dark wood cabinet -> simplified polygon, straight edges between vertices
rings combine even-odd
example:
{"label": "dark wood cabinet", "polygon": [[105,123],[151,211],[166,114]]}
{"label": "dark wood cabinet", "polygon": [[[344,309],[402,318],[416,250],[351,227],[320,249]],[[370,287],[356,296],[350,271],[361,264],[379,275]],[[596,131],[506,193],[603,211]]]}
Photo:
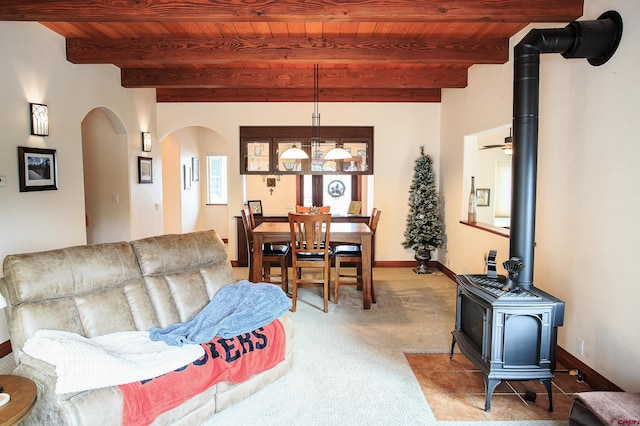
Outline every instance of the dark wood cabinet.
{"label": "dark wood cabinet", "polygon": [[[248,250],[246,240],[246,236],[241,216],[236,216],[237,243],[237,266],[242,267],[248,266]],[[344,222],[367,223],[369,222],[369,216],[359,215],[332,215],[332,222]],[[264,222],[288,222],[288,216],[257,216],[255,217],[257,224]],[[375,240],[372,244],[372,253],[375,253]],[[372,264],[374,260],[372,259]]]}
{"label": "dark wood cabinet", "polygon": [[[246,126],[240,128],[240,166],[241,174],[302,174],[311,175],[334,174],[345,174],[362,175],[373,174],[373,127],[352,127],[336,126],[320,127],[320,139],[312,138],[313,127],[309,126]],[[294,146],[303,149],[310,158],[302,160],[286,160],[280,158],[283,152]],[[337,147],[343,148],[351,153],[352,158],[344,160],[327,160],[323,157],[328,151]]]}

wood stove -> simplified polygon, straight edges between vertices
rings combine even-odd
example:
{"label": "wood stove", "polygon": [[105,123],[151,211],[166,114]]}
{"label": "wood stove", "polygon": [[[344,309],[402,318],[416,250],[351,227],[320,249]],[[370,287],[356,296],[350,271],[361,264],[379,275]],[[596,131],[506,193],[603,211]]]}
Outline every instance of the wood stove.
{"label": "wood stove", "polygon": [[509,291],[503,290],[505,277],[490,278],[483,275],[463,275],[457,277],[457,312],[450,357],[457,342],[460,349],[484,374],[486,397],[485,410],[489,412],[491,396],[496,386],[503,380],[539,380],[545,385],[549,398],[549,411],[553,410],[551,384],[555,363],[557,328],[563,324],[564,302],[534,287],[533,282],[534,263],[539,92],[539,66],[541,53],[560,53],[566,58],[586,58],[591,65],[598,66],[608,61],[617,49],[622,35],[622,17],[615,11],[606,11],[595,21],[574,21],[564,28],[532,30],[514,48],[514,70],[512,184],[510,258],[522,263],[524,268],[518,276],[515,288],[508,286]]}
{"label": "wood stove", "polygon": [[488,278],[484,275],[462,275],[457,277],[456,324],[452,334],[451,359],[456,342],[462,353],[482,371],[484,378],[486,395],[485,410],[490,411],[491,396],[497,385],[503,380],[539,380],[546,388],[549,399],[549,411],[553,411],[551,385],[556,357],[557,328],[563,324],[564,312],[564,302],[537,288],[504,291],[504,276],[497,279]]}

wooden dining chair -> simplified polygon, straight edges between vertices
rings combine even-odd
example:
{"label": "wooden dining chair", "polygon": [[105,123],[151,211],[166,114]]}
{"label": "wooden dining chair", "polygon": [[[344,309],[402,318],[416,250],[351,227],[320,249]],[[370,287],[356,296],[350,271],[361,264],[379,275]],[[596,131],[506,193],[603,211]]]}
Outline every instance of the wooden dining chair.
{"label": "wooden dining chair", "polygon": [[[328,304],[330,289],[331,249],[329,243],[331,218],[331,214],[300,214],[288,213],[290,227],[293,277],[292,302],[292,312],[296,312],[297,291],[299,286],[323,284],[324,313],[328,312]],[[322,269],[322,280],[312,276],[304,279],[303,269],[309,268]]]}
{"label": "wooden dining chair", "polygon": [[347,213],[348,214],[356,214],[356,215],[361,213],[362,201],[356,201],[351,201],[348,208]]}
{"label": "wooden dining chair", "polygon": [[[268,243],[263,245],[263,254],[262,279],[267,282],[272,282],[272,277],[279,277],[282,288],[285,292],[288,292],[288,266],[287,259],[291,247],[287,244],[272,244]],[[245,230],[248,258],[249,276],[250,278],[253,264],[253,230],[256,226],[254,218],[249,208],[243,208],[241,214],[243,223]],[[271,268],[276,263],[280,268],[280,274],[271,274]]]}
{"label": "wooden dining chair", "polygon": [[[336,246],[334,251],[335,271],[334,304],[338,304],[339,286],[349,284],[356,284],[361,291],[362,287],[362,250],[359,244],[347,244]],[[369,227],[372,232],[372,240],[375,235],[379,219],[382,211],[373,207],[369,222]],[[351,275],[342,273],[341,268],[343,264],[356,264],[356,275]],[[373,280],[373,278],[371,281],[371,301],[376,304]],[[356,282],[341,283],[339,278],[355,278]]]}

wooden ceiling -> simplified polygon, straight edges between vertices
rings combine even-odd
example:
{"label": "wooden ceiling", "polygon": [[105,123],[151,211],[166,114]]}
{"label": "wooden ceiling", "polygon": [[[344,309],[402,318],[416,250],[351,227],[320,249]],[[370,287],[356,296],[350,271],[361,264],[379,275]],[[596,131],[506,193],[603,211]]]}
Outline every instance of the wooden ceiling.
{"label": "wooden ceiling", "polygon": [[509,58],[509,38],[531,22],[569,23],[583,14],[583,0],[235,0],[199,0],[179,1],[157,0],[0,0],[0,21],[36,21],[66,38],[67,59],[74,64],[113,64],[121,69],[121,82],[124,87],[156,88],[158,102],[313,102],[314,86],[314,64],[318,64],[318,101],[355,102],[440,102],[441,88],[459,88],[467,86],[467,71],[472,64],[504,64]]}

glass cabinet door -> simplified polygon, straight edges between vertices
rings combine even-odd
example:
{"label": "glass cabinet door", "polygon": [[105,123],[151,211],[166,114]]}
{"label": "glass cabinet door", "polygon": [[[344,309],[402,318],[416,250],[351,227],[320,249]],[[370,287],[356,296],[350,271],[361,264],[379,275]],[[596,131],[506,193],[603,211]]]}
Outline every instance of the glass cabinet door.
{"label": "glass cabinet door", "polygon": [[244,162],[243,167],[246,173],[264,174],[266,172],[271,172],[270,166],[271,148],[270,140],[268,139],[260,140],[253,139],[251,140],[245,140],[243,144],[244,149],[243,156]]}
{"label": "glass cabinet door", "polygon": [[372,153],[370,150],[370,143],[367,141],[345,141],[343,143],[343,148],[352,154],[352,158],[343,160],[342,165],[342,172],[349,173],[367,174],[370,170],[372,158]]}
{"label": "glass cabinet door", "polygon": [[294,147],[296,148],[303,149],[309,156],[308,148],[304,146],[304,139],[284,139],[276,138],[275,140],[277,163],[275,167],[275,172],[282,174],[301,174],[303,171],[303,164],[308,160],[302,159],[282,159],[281,156],[287,150]]}
{"label": "glass cabinet door", "polygon": [[329,151],[337,146],[337,141],[327,140],[323,140],[323,141],[311,144],[311,172],[315,174],[321,174],[322,172],[331,173],[335,173],[338,169],[337,161],[333,160],[326,160],[324,157]]}

